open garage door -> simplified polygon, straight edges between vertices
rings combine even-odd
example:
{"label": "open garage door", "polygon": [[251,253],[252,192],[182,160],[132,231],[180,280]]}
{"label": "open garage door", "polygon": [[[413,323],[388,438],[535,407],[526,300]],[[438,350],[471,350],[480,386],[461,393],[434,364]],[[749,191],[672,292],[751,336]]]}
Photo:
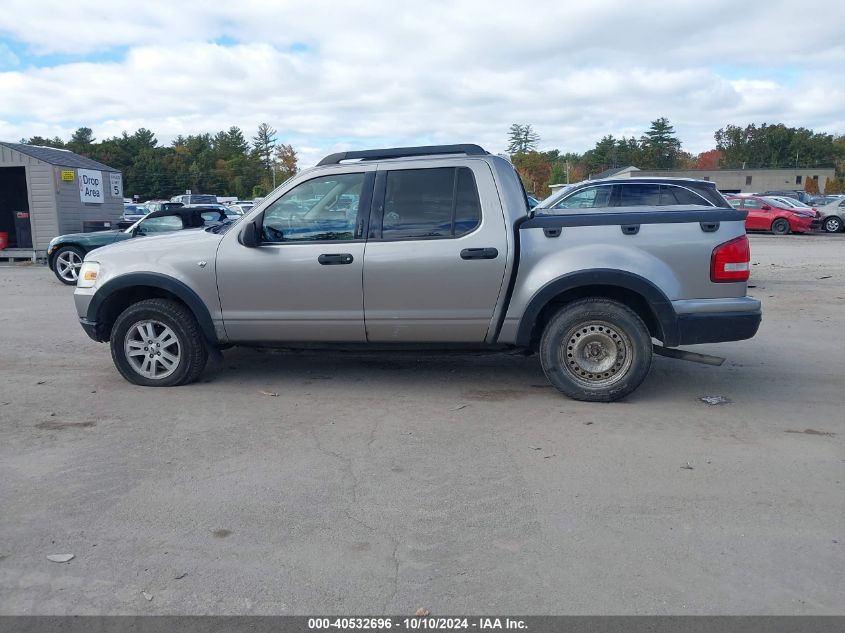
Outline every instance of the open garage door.
{"label": "open garage door", "polygon": [[8,242],[7,248],[32,248],[32,235],[29,214],[26,176],[25,167],[0,167],[0,244],[4,241]]}

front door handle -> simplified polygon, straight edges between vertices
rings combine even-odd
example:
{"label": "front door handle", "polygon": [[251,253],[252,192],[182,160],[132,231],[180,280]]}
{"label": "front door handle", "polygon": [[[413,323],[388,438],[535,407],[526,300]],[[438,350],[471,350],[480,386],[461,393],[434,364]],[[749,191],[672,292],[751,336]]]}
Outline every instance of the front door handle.
{"label": "front door handle", "polygon": [[353,255],[348,253],[342,253],[338,254],[322,254],[318,256],[318,262],[323,265],[340,265],[351,264],[354,260]]}
{"label": "front door handle", "polygon": [[495,259],[498,255],[498,251],[496,248],[488,247],[486,248],[469,248],[463,249],[460,253],[461,258],[465,260],[478,259]]}

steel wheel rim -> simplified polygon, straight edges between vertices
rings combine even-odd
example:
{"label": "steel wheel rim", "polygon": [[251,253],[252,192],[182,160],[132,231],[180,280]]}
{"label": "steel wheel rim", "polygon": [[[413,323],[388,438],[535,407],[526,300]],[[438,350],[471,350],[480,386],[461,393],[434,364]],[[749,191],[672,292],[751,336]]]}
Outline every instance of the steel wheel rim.
{"label": "steel wheel rim", "polygon": [[583,322],[571,328],[563,339],[559,352],[560,364],[574,381],[581,385],[591,388],[598,388],[610,386],[621,380],[630,368],[633,361],[633,345],[629,336],[619,328],[605,321],[592,320]]}
{"label": "steel wheel rim", "polygon": [[56,260],[56,267],[60,277],[64,280],[76,282],[78,279],[79,270],[82,264],[82,258],[76,252],[68,250],[61,253]]}
{"label": "steel wheel rim", "polygon": [[128,330],[124,340],[124,351],[126,359],[135,372],[144,377],[153,380],[163,379],[171,375],[177,368],[181,359],[181,346],[177,336],[171,328],[159,321],[151,320],[144,320],[134,323]]}

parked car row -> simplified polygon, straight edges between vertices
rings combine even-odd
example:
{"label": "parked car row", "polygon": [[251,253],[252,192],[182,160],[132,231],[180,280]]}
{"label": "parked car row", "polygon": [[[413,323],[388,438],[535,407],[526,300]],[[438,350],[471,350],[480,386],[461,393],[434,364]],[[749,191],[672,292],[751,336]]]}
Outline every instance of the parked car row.
{"label": "parked car row", "polygon": [[202,228],[228,222],[233,219],[222,210],[209,206],[193,206],[189,207],[178,204],[155,211],[151,211],[141,217],[128,228],[116,230],[62,235],[53,239],[47,247],[47,264],[61,282],[71,286],[76,284],[85,255],[90,251],[103,246],[134,238],[187,229]]}

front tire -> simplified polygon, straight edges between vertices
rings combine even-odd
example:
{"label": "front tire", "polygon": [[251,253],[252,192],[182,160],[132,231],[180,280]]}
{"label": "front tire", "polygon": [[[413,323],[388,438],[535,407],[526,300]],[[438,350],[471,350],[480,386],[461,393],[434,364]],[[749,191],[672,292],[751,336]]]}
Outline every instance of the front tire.
{"label": "front tire", "polygon": [[832,233],[836,233],[842,231],[845,224],[842,219],[838,216],[831,216],[824,219],[823,223],[823,227],[826,232]]}
{"label": "front tire", "polygon": [[565,305],[546,325],[541,339],[539,352],[543,369],[550,383],[565,395],[576,400],[606,402],[618,400],[632,393],[643,381],[648,373],[652,358],[651,336],[643,321],[633,310],[616,301],[600,298],[587,298]]}
{"label": "front tire", "polygon": [[786,235],[790,233],[790,227],[789,222],[785,219],[781,218],[777,219],[772,223],[771,228],[772,233],[778,235]]}
{"label": "front tire", "polygon": [[80,269],[84,259],[84,252],[76,246],[63,246],[55,254],[53,258],[53,271],[57,278],[63,283],[67,285],[76,285]]}
{"label": "front tire", "polygon": [[189,309],[179,302],[167,299],[148,299],[131,305],[119,315],[113,326],[110,339],[111,354],[116,368],[127,381],[142,386],[174,386],[194,382],[200,376],[207,362],[207,350],[196,319]]}

